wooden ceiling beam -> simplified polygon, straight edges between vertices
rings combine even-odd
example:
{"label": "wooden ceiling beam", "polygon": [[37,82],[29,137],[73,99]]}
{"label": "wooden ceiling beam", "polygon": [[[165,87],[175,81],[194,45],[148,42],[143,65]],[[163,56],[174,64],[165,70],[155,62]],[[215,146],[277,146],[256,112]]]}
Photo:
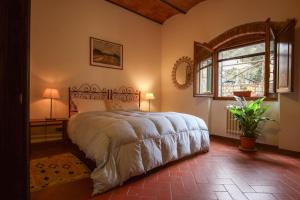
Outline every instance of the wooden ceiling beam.
{"label": "wooden ceiling beam", "polygon": [[170,7],[171,7],[179,12],[183,14],[186,14],[187,12],[183,10],[180,8],[179,8],[173,4],[169,2],[166,0],[161,0],[159,1],[169,6]]}
{"label": "wooden ceiling beam", "polygon": [[116,3],[110,0],[104,0],[115,5],[122,8],[134,13],[150,20],[154,22],[159,24],[163,24],[163,22],[161,22],[152,18],[149,17],[141,14],[142,13],[139,13],[134,10],[118,4],[119,3]]}

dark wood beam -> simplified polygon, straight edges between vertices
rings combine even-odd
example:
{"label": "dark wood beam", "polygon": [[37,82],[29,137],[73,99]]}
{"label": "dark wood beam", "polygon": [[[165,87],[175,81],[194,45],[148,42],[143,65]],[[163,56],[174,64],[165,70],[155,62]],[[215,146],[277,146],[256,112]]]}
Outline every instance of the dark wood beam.
{"label": "dark wood beam", "polygon": [[104,0],[106,1],[122,8],[134,13],[150,20],[156,23],[161,24],[164,22],[161,22],[152,18],[149,17],[141,14],[131,9],[121,5],[117,4],[117,3],[110,0]]}
{"label": "dark wood beam", "polygon": [[173,4],[169,2],[166,0],[160,0],[161,2],[165,4],[174,9],[183,14],[186,14],[187,12],[183,10],[180,8],[179,8]]}

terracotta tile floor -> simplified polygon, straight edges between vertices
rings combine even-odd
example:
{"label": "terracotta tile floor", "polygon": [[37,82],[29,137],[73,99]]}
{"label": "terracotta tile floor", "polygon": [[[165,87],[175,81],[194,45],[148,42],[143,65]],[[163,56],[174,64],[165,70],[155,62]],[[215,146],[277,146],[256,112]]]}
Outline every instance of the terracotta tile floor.
{"label": "terracotta tile floor", "polygon": [[71,183],[52,187],[43,191],[37,192],[32,194],[32,200],[45,200],[50,199],[61,200],[83,200],[87,199],[98,200],[207,200],[211,199],[228,200],[300,200],[300,160],[296,158],[261,150],[259,152],[252,154],[240,152],[236,147],[218,140],[214,140],[211,144],[211,148],[209,153],[197,155],[180,161],[154,171],[147,175],[135,178],[122,186],[112,190],[104,194],[91,198],[92,184],[91,180],[85,179]]}

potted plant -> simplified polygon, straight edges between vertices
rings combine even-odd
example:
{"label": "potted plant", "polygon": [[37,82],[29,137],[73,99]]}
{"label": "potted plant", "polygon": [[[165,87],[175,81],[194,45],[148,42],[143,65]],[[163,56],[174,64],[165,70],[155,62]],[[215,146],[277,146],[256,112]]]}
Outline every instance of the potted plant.
{"label": "potted plant", "polygon": [[231,105],[227,106],[228,110],[232,113],[234,117],[239,123],[239,127],[242,133],[240,137],[240,149],[245,150],[252,151],[250,150],[255,150],[255,144],[257,136],[261,133],[258,131],[258,127],[261,123],[271,119],[262,115],[269,109],[269,106],[263,106],[262,104],[265,98],[260,98],[255,101],[251,102],[247,102],[244,97],[242,100],[240,97],[234,96],[236,100],[238,103],[238,105]]}
{"label": "potted plant", "polygon": [[245,91],[235,91],[233,92],[234,96],[243,97],[251,97],[251,95],[252,91],[247,90]]}

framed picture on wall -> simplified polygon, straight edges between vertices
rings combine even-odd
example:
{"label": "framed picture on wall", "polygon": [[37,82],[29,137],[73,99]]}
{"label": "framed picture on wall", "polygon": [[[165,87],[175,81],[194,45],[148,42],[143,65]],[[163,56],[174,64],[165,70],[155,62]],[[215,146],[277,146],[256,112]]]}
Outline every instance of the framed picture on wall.
{"label": "framed picture on wall", "polygon": [[123,45],[103,40],[91,37],[90,38],[90,65],[94,66],[110,68],[122,70],[123,68]]}

